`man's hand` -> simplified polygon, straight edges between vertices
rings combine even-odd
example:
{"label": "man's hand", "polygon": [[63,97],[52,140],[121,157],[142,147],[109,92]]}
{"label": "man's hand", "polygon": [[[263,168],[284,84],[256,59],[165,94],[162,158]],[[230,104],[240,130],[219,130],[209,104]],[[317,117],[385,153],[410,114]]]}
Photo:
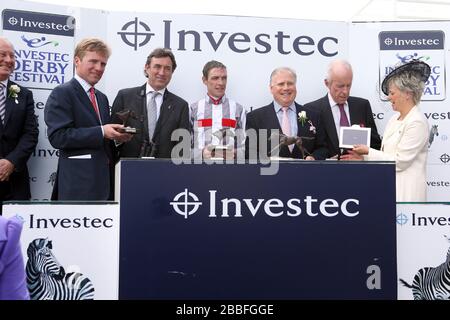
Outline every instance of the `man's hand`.
{"label": "man's hand", "polygon": [[103,127],[104,137],[108,139],[113,140],[120,142],[127,142],[131,140],[133,136],[132,134],[126,133],[119,131],[125,127],[121,124],[105,124],[107,125],[103,125]]}
{"label": "man's hand", "polygon": [[14,170],[14,166],[9,160],[5,159],[0,159],[0,181],[8,181],[9,179],[9,177]]}
{"label": "man's hand", "polygon": [[203,148],[202,153],[203,159],[209,159],[213,157],[213,149],[215,147],[210,144]]}
{"label": "man's hand", "polygon": [[210,144],[206,146],[205,146],[202,152],[203,158],[204,159],[218,158],[222,158],[226,160],[231,160],[236,158],[237,151],[235,148],[231,149],[226,148],[224,149],[217,148],[217,146],[214,146]]}

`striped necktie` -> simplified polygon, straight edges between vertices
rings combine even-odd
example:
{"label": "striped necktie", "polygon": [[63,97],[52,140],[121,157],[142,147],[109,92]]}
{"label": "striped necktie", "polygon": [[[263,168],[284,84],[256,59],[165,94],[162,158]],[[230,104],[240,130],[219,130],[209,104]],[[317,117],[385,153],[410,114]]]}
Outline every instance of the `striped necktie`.
{"label": "striped necktie", "polygon": [[4,124],[4,122],[6,111],[6,102],[5,89],[5,85],[2,83],[0,83],[0,118],[3,124]]}

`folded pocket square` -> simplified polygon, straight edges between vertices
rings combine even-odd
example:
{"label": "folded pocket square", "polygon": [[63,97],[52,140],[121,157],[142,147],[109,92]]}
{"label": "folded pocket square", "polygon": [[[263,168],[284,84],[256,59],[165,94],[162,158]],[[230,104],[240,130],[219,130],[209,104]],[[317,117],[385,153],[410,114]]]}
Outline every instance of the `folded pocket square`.
{"label": "folded pocket square", "polygon": [[67,158],[72,159],[89,159],[93,158],[91,156],[91,154],[86,154],[82,155],[70,156]]}

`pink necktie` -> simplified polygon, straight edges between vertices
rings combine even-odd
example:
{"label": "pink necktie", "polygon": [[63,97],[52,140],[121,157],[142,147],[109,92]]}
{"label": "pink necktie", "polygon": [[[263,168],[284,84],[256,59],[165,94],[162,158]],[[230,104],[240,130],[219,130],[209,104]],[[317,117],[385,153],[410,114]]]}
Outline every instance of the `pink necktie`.
{"label": "pink necktie", "polygon": [[288,110],[288,107],[282,107],[282,113],[283,111],[282,120],[282,131],[284,135],[289,136],[291,135],[291,131],[290,122],[287,114]]}
{"label": "pink necktie", "polygon": [[[282,120],[282,124],[281,126],[283,134],[289,137],[291,136],[291,128],[290,123],[287,112],[288,112],[289,108],[287,107],[282,107],[282,113],[283,111]],[[292,152],[294,145],[290,145],[288,146],[291,152]]]}
{"label": "pink necktie", "polygon": [[90,95],[90,99],[94,109],[96,113],[100,120],[99,108],[98,110],[98,108],[95,97],[95,91],[94,87],[91,87],[89,90]]}
{"label": "pink necktie", "polygon": [[344,105],[342,104],[338,104],[338,105],[340,112],[340,126],[342,127],[346,127],[350,126],[349,121],[346,114],[344,109]]}

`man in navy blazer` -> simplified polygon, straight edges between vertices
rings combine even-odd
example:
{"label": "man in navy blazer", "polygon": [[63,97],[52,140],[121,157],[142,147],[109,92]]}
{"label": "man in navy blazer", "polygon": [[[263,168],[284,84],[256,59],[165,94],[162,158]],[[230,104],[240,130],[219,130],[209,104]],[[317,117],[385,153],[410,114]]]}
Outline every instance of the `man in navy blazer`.
{"label": "man in navy blazer", "polygon": [[320,112],[322,124],[324,127],[328,149],[330,150],[330,157],[341,154],[338,137],[340,129],[340,116],[339,104],[343,105],[348,120],[351,125],[358,125],[362,127],[371,127],[371,148],[380,149],[381,145],[381,140],[376,127],[373,117],[372,109],[368,100],[362,98],[349,96],[352,83],[353,74],[351,65],[346,60],[335,60],[330,63],[325,84],[328,89],[328,94],[324,97],[312,102],[305,104],[305,107],[311,108]]}
{"label": "man in navy blazer", "polygon": [[77,46],[74,53],[75,75],[72,80],[53,89],[47,101],[44,112],[49,141],[53,147],[60,150],[56,180],[52,195],[52,200],[112,200],[114,192],[113,173],[115,160],[114,155],[114,141],[128,141],[132,135],[121,132],[123,125],[110,123],[109,103],[107,97],[93,86],[102,78],[110,53],[110,49],[102,40],[95,38],[88,38],[82,40]]}
{"label": "man in navy blazer", "polygon": [[[189,112],[188,103],[178,96],[170,92],[167,87],[177,66],[175,58],[171,50],[163,48],[157,48],[151,52],[147,59],[144,69],[144,74],[148,79],[147,83],[142,86],[124,89],[119,91],[114,101],[112,109],[113,123],[123,123],[117,114],[125,111],[129,111],[129,117],[126,125],[137,129],[137,133],[133,135],[133,138],[128,142],[118,145],[119,157],[133,157],[152,156],[158,158],[171,158],[172,149],[180,141],[171,141],[171,134],[177,129],[185,129],[189,133]],[[150,125],[151,137],[149,133],[148,108],[155,107],[156,115],[153,124]],[[150,106],[152,92],[158,92],[155,98],[156,105]]]}
{"label": "man in navy blazer", "polygon": [[0,138],[0,206],[3,201],[10,200],[29,200],[31,197],[27,162],[33,152],[38,141],[38,131],[36,119],[34,111],[34,102],[32,92],[24,87],[20,87],[8,79],[15,67],[15,58],[13,45],[4,37],[0,37]]}
{"label": "man in navy blazer", "polygon": [[[247,137],[246,146],[246,154],[247,158],[259,158],[267,156],[273,156],[279,151],[278,156],[282,157],[312,160],[322,160],[326,158],[328,154],[328,150],[326,147],[325,136],[320,119],[319,113],[312,109],[306,108],[295,102],[297,92],[296,85],[297,76],[294,70],[286,67],[274,69],[271,75],[270,80],[270,89],[274,99],[272,103],[266,106],[254,110],[247,115],[246,130],[253,129],[257,132],[257,141],[251,141],[252,137],[250,133]],[[276,129],[278,133],[282,133],[287,136],[296,137],[297,143],[288,144],[282,144],[277,150],[277,145],[271,145],[271,129]],[[262,130],[267,132],[267,146],[266,155],[259,147],[259,141]],[[284,122],[289,128],[289,133],[284,132]],[[285,110],[287,118],[283,119]]]}

